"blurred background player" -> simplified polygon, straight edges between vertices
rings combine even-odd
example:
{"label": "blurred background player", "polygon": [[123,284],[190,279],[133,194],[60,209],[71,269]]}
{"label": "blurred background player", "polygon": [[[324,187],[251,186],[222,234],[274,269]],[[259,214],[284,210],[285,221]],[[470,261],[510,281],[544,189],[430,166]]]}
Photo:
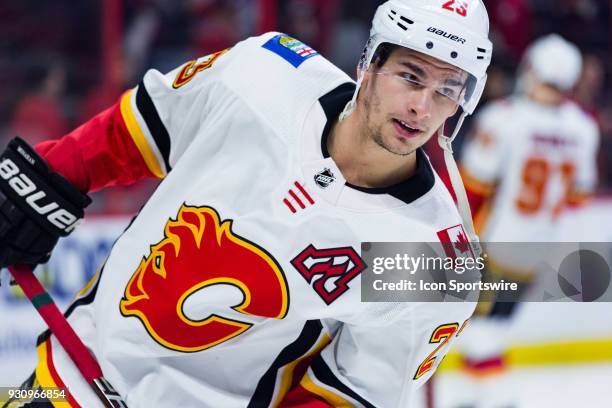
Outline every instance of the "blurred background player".
{"label": "blurred background player", "polygon": [[476,131],[465,150],[462,160],[462,174],[468,186],[472,206],[483,241],[500,242],[550,241],[553,224],[565,207],[582,204],[596,186],[596,158],[599,136],[597,124],[575,103],[568,98],[568,92],[573,88],[581,74],[582,58],[578,48],[557,35],[552,34],[538,40],[528,49],[521,65],[516,93],[508,98],[492,102],[486,106],[477,118]]}
{"label": "blurred background player", "polygon": [[[475,225],[488,253],[487,270],[493,278],[518,282],[524,292],[535,278],[535,263],[522,244],[485,245],[487,243],[559,242],[558,220],[565,209],[582,205],[593,192],[597,181],[596,157],[599,140],[599,133],[597,123],[567,96],[581,76],[582,60],[580,49],[557,34],[550,34],[535,41],[527,50],[522,60],[515,93],[507,98],[490,102],[476,118],[475,131],[465,147],[461,162],[462,174],[475,216]],[[484,319],[475,318],[462,344],[468,370],[479,378],[505,369],[503,354],[507,345],[507,328],[510,316],[516,311],[518,299],[499,300],[491,305],[486,300],[479,305],[479,313],[490,315]],[[498,391],[493,388],[478,392],[479,398],[490,405]],[[540,247],[534,246],[536,253]]]}

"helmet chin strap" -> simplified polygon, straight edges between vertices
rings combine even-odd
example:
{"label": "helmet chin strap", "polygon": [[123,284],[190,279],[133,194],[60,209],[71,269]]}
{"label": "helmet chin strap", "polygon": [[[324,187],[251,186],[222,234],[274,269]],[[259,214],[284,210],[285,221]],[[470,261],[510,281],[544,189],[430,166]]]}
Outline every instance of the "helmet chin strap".
{"label": "helmet chin strap", "polygon": [[471,247],[475,257],[479,257],[482,253],[480,242],[473,225],[472,216],[464,185],[458,168],[453,156],[452,142],[456,137],[468,113],[462,112],[460,117],[451,137],[444,136],[444,124],[438,130],[438,142],[444,153],[445,162],[450,178],[453,189],[457,198],[457,204],[459,212],[462,218]]}
{"label": "helmet chin strap", "polygon": [[356,88],[354,92],[351,100],[347,103],[342,111],[339,116],[339,122],[341,122],[345,119],[351,114],[353,113],[356,107],[356,101],[363,79],[364,75],[364,71],[360,70],[359,76],[356,84]]}
{"label": "helmet chin strap", "polygon": [[345,106],[343,110],[339,116],[339,122],[341,122],[353,113],[356,107],[357,100],[358,94],[364,79],[366,71],[369,69],[375,48],[380,43],[372,44],[370,39],[366,45],[366,49],[359,63],[358,70],[356,85],[355,90],[351,99]]}

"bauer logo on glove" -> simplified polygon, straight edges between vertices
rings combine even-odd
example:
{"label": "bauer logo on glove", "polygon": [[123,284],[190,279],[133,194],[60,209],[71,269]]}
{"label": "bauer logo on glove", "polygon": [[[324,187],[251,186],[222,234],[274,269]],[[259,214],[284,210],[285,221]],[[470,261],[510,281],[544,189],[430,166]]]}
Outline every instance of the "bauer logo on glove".
{"label": "bauer logo on glove", "polygon": [[83,210],[85,206],[89,204],[89,199],[81,194],[63,178],[56,173],[51,172],[41,157],[28,145],[21,138],[14,138],[0,158],[0,187],[6,195],[12,198],[20,209],[31,215],[44,228],[50,232],[63,236],[68,235],[84,215]]}
{"label": "bauer logo on glove", "polygon": [[33,265],[45,262],[48,258],[59,237],[69,235],[84,215],[84,208],[90,203],[90,199],[79,191],[60,175],[50,170],[46,163],[33,148],[20,138],[14,138],[0,156],[0,266],[6,266],[16,263],[25,263]]}
{"label": "bauer logo on glove", "polygon": [[19,167],[10,158],[5,158],[0,164],[0,175],[4,180],[8,181],[8,185],[20,196],[25,198],[26,203],[35,211],[39,214],[46,217],[48,221],[59,229],[70,233],[76,225],[79,218],[75,215],[60,206],[57,202],[51,201],[43,190],[38,188],[28,176],[20,171]]}

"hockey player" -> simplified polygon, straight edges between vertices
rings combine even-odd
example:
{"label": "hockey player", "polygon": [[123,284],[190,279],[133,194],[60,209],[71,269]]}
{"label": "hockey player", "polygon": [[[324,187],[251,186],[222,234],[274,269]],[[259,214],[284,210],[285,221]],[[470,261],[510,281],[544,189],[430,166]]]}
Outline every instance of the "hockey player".
{"label": "hockey player", "polygon": [[[543,260],[542,246],[535,246],[532,254],[523,243],[559,241],[557,226],[560,214],[569,206],[581,206],[596,186],[596,159],[599,136],[597,124],[567,97],[580,76],[582,60],[579,48],[554,33],[536,40],[526,52],[519,70],[517,92],[509,98],[491,103],[476,117],[476,131],[466,147],[461,161],[463,177],[475,216],[476,229],[484,242],[501,243],[513,242],[518,244],[493,244],[487,246],[488,268],[492,275],[507,281],[515,281],[526,290],[537,274],[536,265]],[[493,304],[488,319],[474,319],[469,333],[462,341],[468,369],[479,378],[490,373],[505,372],[506,366],[503,358],[511,316],[517,309],[517,302],[499,301]],[[501,395],[494,386],[478,392],[480,400],[491,406],[491,397]],[[505,401],[501,406],[507,406],[512,401]]]}
{"label": "hockey player", "polygon": [[510,98],[490,103],[477,117],[476,133],[466,148],[461,163],[467,190],[476,213],[477,228],[483,241],[524,242],[549,240],[552,226],[564,208],[582,203],[592,192],[596,183],[596,154],[599,138],[597,124],[566,96],[580,76],[582,61],[579,49],[556,34],[551,34],[538,40],[528,49],[522,62],[516,94]]}
{"label": "hockey player", "polygon": [[[599,136],[597,123],[567,96],[580,76],[582,61],[579,49],[556,34],[551,34],[534,42],[526,52],[520,67],[515,95],[503,100],[492,102],[477,117],[476,132],[467,145],[462,160],[462,173],[475,217],[476,228],[484,242],[555,242],[557,233],[556,225],[563,210],[569,207],[582,205],[596,186],[596,159]],[[535,261],[523,252],[511,257],[511,246],[490,245],[488,251],[490,268],[510,278],[529,281],[533,273],[529,266]],[[550,61],[564,61],[556,65]]]}
{"label": "hockey player", "polygon": [[[100,363],[105,375],[129,406],[190,407],[339,406],[408,407],[416,389],[428,379],[473,311],[473,303],[366,303],[360,301],[361,241],[399,241],[438,242],[439,232],[463,230],[461,216],[420,147],[437,131],[445,150],[451,146],[442,132],[445,120],[461,108],[463,117],[472,112],[483,90],[491,54],[486,11],[481,1],[392,0],[378,7],[360,66],[357,84],[305,44],[284,34],[268,33],[188,63],[165,75],[151,69],[137,87],[126,92],[117,104],[59,140],[36,145],[36,152],[19,140],[12,141],[0,160],[3,197],[3,264],[44,262],[58,237],[69,233],[82,215],[86,192],[154,176],[164,180],[114,246],[104,265],[66,312],[69,321]],[[46,332],[37,341],[40,360],[30,383],[48,387],[68,387],[70,406],[95,407],[101,405],[54,338]],[[474,239],[468,217],[464,232]],[[24,176],[31,180],[28,188],[21,187]]]}

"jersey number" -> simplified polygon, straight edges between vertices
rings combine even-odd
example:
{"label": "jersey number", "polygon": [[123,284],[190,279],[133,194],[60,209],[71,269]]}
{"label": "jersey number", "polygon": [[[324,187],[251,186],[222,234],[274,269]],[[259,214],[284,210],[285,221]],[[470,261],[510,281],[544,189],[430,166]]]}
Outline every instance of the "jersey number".
{"label": "jersey number", "polygon": [[573,163],[568,161],[562,163],[558,166],[553,165],[544,159],[540,158],[530,158],[525,163],[521,175],[521,186],[519,194],[515,202],[518,209],[521,213],[529,215],[536,213],[541,210],[544,204],[546,190],[551,178],[556,172],[560,172],[563,184],[564,192],[562,198],[556,205],[553,210],[554,215],[561,210],[569,195],[575,178],[575,167]]}
{"label": "jersey number", "polygon": [[450,0],[442,5],[442,8],[456,13],[464,17],[468,16],[467,15],[467,4],[460,0],[458,2],[460,4],[456,4],[457,0]]}
{"label": "jersey number", "polygon": [[439,344],[425,359],[419,366],[416,371],[413,379],[416,380],[431,370],[437,357],[437,353],[452,339],[453,335],[456,337],[462,332],[468,321],[468,320],[463,322],[460,329],[458,323],[443,324],[443,325],[437,327],[433,332],[429,341],[430,344]]}
{"label": "jersey number", "polygon": [[204,60],[196,64],[197,60],[193,60],[189,62],[180,70],[175,79],[173,83],[173,88],[177,89],[181,87],[191,81],[196,74],[209,68],[212,66],[216,59],[225,53],[230,49],[222,50],[204,57]]}

